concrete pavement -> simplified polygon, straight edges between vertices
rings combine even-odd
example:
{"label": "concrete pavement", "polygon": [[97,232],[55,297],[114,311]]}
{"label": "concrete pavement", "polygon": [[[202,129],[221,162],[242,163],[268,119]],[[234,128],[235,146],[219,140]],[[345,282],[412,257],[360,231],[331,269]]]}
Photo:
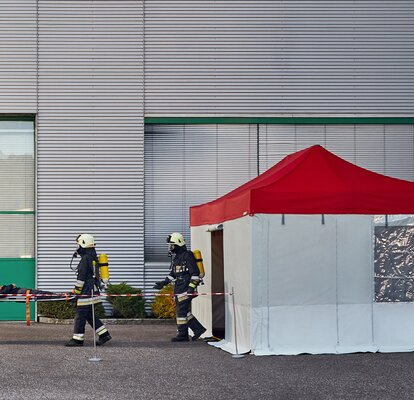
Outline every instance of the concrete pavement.
{"label": "concrete pavement", "polygon": [[62,345],[71,335],[72,326],[64,325],[34,324],[30,327],[17,323],[1,323],[0,328],[0,364],[1,368],[0,399],[168,399],[255,399],[259,400],[272,399],[413,399],[414,353],[276,356],[260,357],[249,355],[241,359],[235,359],[229,354],[208,345],[202,341],[183,343],[172,343],[168,340],[175,334],[175,327],[167,325],[109,326],[113,340],[106,345],[97,348],[97,355],[102,358],[102,362],[92,363],[87,360],[94,355],[91,329],[87,330],[85,347],[79,348],[67,348]]}

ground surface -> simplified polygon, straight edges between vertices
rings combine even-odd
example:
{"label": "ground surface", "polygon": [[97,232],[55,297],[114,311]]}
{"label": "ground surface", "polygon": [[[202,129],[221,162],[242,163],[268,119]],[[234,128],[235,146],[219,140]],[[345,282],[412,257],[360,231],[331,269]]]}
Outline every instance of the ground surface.
{"label": "ground surface", "polygon": [[91,330],[87,331],[86,345],[82,348],[67,348],[62,345],[71,335],[71,326],[65,325],[34,324],[28,328],[23,324],[0,323],[0,399],[72,399],[201,399],[247,399],[251,400],[284,399],[412,399],[414,395],[414,353],[378,354],[273,356],[261,357],[249,355],[241,359],[234,359],[230,354],[210,346],[202,341],[175,344],[168,341],[175,333],[175,326],[119,326],[109,326],[113,340],[105,346],[97,348],[97,356],[103,359],[96,364],[87,360],[94,355]]}

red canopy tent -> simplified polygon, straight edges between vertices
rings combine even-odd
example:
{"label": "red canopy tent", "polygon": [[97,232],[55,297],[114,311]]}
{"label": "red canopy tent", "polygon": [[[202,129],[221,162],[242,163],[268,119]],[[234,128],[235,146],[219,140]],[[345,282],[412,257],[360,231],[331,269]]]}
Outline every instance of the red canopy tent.
{"label": "red canopy tent", "polygon": [[357,166],[340,158],[319,145],[315,145],[287,156],[281,161],[259,176],[218,199],[198,206],[190,207],[190,225],[195,226],[219,223],[238,218],[245,215],[251,215],[259,213],[268,214],[414,214],[414,182],[406,181],[381,175]]}

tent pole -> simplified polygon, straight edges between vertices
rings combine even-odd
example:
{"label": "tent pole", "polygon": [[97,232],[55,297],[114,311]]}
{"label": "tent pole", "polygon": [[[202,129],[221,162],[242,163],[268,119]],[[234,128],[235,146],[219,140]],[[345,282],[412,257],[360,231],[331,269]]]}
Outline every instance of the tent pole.
{"label": "tent pole", "polygon": [[232,296],[233,312],[234,333],[235,341],[236,354],[233,354],[232,357],[235,358],[243,358],[244,356],[243,354],[239,354],[238,351],[237,339],[236,320],[236,312],[234,294],[234,287],[232,287],[232,291],[231,296]]}
{"label": "tent pole", "polygon": [[259,136],[260,130],[260,126],[258,123],[256,126],[256,138],[257,144],[256,142],[257,148],[257,176],[261,175],[260,174],[260,144],[259,139],[260,141],[260,134]]}
{"label": "tent pole", "polygon": [[89,361],[94,362],[98,362],[102,360],[101,358],[97,357],[96,348],[96,340],[95,321],[94,296],[94,290],[92,287],[92,311],[93,329],[93,333],[94,351],[94,356],[90,358],[89,357]]}

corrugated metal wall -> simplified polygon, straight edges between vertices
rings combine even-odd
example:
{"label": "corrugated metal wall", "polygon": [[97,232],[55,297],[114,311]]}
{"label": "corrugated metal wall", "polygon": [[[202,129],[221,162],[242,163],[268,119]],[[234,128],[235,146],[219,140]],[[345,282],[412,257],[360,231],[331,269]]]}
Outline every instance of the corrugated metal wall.
{"label": "corrugated metal wall", "polygon": [[414,113],[414,71],[413,66],[414,46],[414,2],[410,0],[281,0],[277,1],[259,0],[146,0],[146,115],[203,115],[290,114],[368,114],[381,115]]}
{"label": "corrugated metal wall", "polygon": [[189,207],[218,197],[251,179],[257,175],[257,163],[256,126],[244,125],[147,125],[145,143],[145,290],[150,292],[154,283],[168,274],[168,263],[166,238],[168,234],[178,231],[184,234],[190,249]]}
{"label": "corrugated metal wall", "polygon": [[215,199],[251,179],[257,175],[257,165],[256,126],[245,125],[148,125],[146,129],[145,150],[145,214],[146,218],[145,245],[146,259],[155,260],[165,259],[167,248],[165,238],[172,232],[182,232],[189,241],[189,207]]}
{"label": "corrugated metal wall", "polygon": [[165,239],[168,234],[175,231],[183,232],[189,243],[190,236],[189,223],[189,208],[216,199],[268,169],[287,155],[315,144],[319,144],[350,162],[379,173],[407,180],[414,180],[414,125],[199,125],[147,125],[145,144],[145,239],[146,283],[149,290],[151,283],[165,275],[168,267],[167,250]]}
{"label": "corrugated metal wall", "polygon": [[2,0],[0,3],[0,113],[34,113],[36,109],[36,97],[37,46],[36,35],[37,31],[36,20],[37,0]]}
{"label": "corrugated metal wall", "polygon": [[414,125],[285,125],[260,125],[260,147],[259,151],[260,165],[260,171],[263,172],[287,155],[315,144],[319,144],[350,162],[379,173],[410,181],[414,181]]}
{"label": "corrugated metal wall", "polygon": [[[144,115],[216,115],[221,116],[266,115],[413,115],[414,95],[413,42],[414,2],[410,0],[314,0],[267,1],[256,0],[5,0],[0,2],[0,113],[37,113],[37,231],[38,283],[41,288],[65,290],[73,284],[73,274],[68,269],[76,235],[83,230],[95,234],[99,250],[108,252],[114,277],[139,286],[144,284],[144,176]],[[146,143],[146,164],[151,163],[163,189],[169,187],[171,149],[174,145],[173,136],[181,138],[184,150],[179,165],[186,177],[182,179],[186,195],[161,204],[163,220],[169,221],[165,228],[147,225],[148,257],[156,259],[162,245],[156,239],[164,240],[163,230],[175,228],[177,220],[164,208],[173,204],[183,230],[188,229],[188,206],[214,198],[256,175],[254,157],[256,126],[187,126],[149,127],[152,142]],[[260,125],[260,172],[286,154],[315,143],[320,143],[351,161],[379,172],[413,180],[413,125],[358,125],[346,126]],[[147,222],[155,217],[154,205],[146,201]],[[152,280],[156,268],[147,270],[148,282]],[[164,160],[160,165],[153,157],[160,152]],[[245,171],[237,179],[232,167]],[[153,184],[151,174],[146,172],[147,185]],[[249,160],[246,165],[239,165],[244,156]],[[193,182],[204,183],[193,191]],[[158,187],[150,195],[157,197]]]}
{"label": "corrugated metal wall", "polygon": [[95,235],[97,249],[108,253],[112,275],[118,282],[124,280],[139,287],[143,285],[143,204],[144,182],[143,57],[143,1],[91,1],[39,0],[39,33],[38,150],[38,181],[37,228],[38,287],[64,291],[73,286],[74,273],[69,270],[69,261],[76,247],[74,241],[78,233],[86,232]]}

